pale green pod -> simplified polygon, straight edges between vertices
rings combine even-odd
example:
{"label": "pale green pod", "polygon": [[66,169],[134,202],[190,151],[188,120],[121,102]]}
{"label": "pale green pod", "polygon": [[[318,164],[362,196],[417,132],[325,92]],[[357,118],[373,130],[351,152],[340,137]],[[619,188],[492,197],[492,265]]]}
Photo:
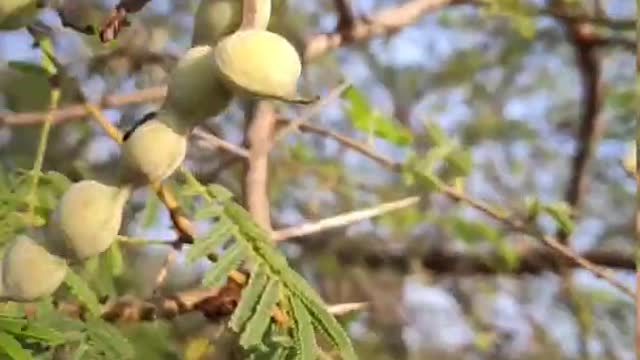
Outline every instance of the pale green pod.
{"label": "pale green pod", "polygon": [[206,45],[194,47],[188,50],[175,67],[169,77],[167,95],[163,107],[171,109],[178,117],[177,121],[181,122],[183,126],[191,128],[198,125],[208,118],[220,114],[228,107],[232,99],[232,93],[225,87],[216,70],[213,55],[213,48]]}
{"label": "pale green pod", "polygon": [[136,185],[159,183],[171,175],[177,169],[184,159],[186,154],[188,129],[184,128],[174,112],[166,108],[161,108],[155,116],[151,116],[145,119],[129,133],[125,137],[122,147],[122,161],[123,167],[122,182]]}
{"label": "pale green pod", "polygon": [[49,253],[46,249],[25,235],[19,235],[7,248],[4,254],[2,262],[2,299],[20,302],[29,302],[52,294],[61,284],[66,276],[67,266],[65,260]]}
{"label": "pale green pod", "polygon": [[0,0],[0,30],[13,30],[18,29],[30,24],[33,21],[39,10],[37,5],[38,1],[36,0]]}
{"label": "pale green pod", "polygon": [[300,98],[297,94],[297,83],[300,76],[302,67],[299,55],[295,49],[284,37],[268,31],[260,30],[241,30],[221,40],[214,50],[214,57],[217,68],[226,84],[240,96],[271,98],[289,102],[307,103],[313,100]]}
{"label": "pale green pod", "polygon": [[47,228],[45,245],[52,252],[57,255],[73,259],[83,259],[97,255],[107,250],[117,237],[121,224],[125,204],[131,193],[130,187],[126,186],[121,188],[104,184],[94,180],[84,180],[71,185],[63,195],[56,207]]}
{"label": "pale green pod", "polygon": [[[222,38],[238,30],[241,24],[242,16],[243,0],[201,0],[196,12],[194,20],[194,30],[192,40],[192,46],[203,45],[215,46]],[[261,0],[257,2],[258,7],[256,21],[256,28],[265,30],[268,26],[271,14],[271,0]]]}

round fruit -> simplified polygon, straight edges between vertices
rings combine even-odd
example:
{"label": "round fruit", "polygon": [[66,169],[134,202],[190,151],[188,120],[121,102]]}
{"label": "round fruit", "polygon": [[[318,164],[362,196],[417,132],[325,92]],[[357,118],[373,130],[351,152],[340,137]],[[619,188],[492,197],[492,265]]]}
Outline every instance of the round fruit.
{"label": "round fruit", "polygon": [[25,235],[19,235],[7,248],[4,254],[2,262],[2,288],[1,299],[22,302],[29,302],[51,294],[58,288],[65,278],[67,266],[64,260],[47,252],[44,248]]}
{"label": "round fruit", "polygon": [[0,30],[15,30],[30,24],[34,19],[38,11],[38,0],[0,0]]}
{"label": "round fruit", "polygon": [[214,50],[214,57],[217,68],[226,84],[232,89],[242,95],[277,99],[292,102],[308,102],[296,95],[297,82],[301,74],[301,60],[295,49],[284,37],[268,31],[260,30],[241,30],[221,40]]}
{"label": "round fruit", "polygon": [[[200,4],[196,12],[194,22],[194,31],[192,41],[192,46],[205,45],[215,46],[222,38],[238,30],[241,24],[242,16],[243,0],[201,0]],[[256,28],[266,30],[271,14],[271,0],[261,0],[256,3],[258,4],[256,23]]]}
{"label": "round fruit", "polygon": [[106,185],[94,180],[84,180],[73,184],[69,187],[60,200],[47,227],[46,240],[45,246],[52,252],[57,255],[73,259],[82,259],[100,254],[110,246],[116,238],[121,226],[123,210],[131,192],[129,187],[122,188]]}
{"label": "round fruit", "polygon": [[123,164],[123,173],[122,177],[124,182],[136,185],[159,183],[171,175],[183,161],[186,155],[188,130],[183,126],[174,112],[164,107],[154,117],[145,117],[131,132],[126,135],[122,146]]}
{"label": "round fruit", "polygon": [[216,70],[213,58],[213,48],[207,45],[192,47],[179,61],[177,65],[169,77],[167,97],[163,106],[173,110],[185,127],[194,127],[208,118],[219,114],[227,108],[232,99],[232,94],[223,84]]}

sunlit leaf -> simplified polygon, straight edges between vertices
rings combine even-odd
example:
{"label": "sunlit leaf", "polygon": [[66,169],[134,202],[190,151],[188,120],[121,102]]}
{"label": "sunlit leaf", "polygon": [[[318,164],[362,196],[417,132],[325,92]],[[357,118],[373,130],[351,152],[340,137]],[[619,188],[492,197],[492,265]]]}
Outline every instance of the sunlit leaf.
{"label": "sunlit leaf", "polygon": [[367,133],[372,133],[379,137],[397,145],[408,145],[414,140],[411,131],[399,123],[387,118],[374,108],[371,105],[363,94],[355,87],[351,87],[345,91],[343,95],[347,103],[347,116],[355,128]]}

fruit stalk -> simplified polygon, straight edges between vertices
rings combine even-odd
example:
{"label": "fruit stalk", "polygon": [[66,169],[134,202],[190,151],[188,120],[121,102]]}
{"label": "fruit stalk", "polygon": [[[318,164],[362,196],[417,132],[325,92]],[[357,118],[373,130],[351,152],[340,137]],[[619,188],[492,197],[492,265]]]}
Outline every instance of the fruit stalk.
{"label": "fruit stalk", "polygon": [[263,9],[268,7],[270,12],[271,3],[270,5],[271,0],[243,0],[242,21],[240,26],[240,30],[254,29],[258,28],[258,22],[259,17],[257,16],[263,11]]}

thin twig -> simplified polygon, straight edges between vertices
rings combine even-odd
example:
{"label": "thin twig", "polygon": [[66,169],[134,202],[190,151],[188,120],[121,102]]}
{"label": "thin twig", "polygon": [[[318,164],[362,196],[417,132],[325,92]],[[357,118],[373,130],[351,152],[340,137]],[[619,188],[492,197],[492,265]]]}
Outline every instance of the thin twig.
{"label": "thin twig", "polygon": [[106,19],[99,32],[100,40],[105,43],[115,39],[118,35],[121,29],[129,25],[126,15],[140,11],[150,0],[121,0],[115,7],[108,18]]}
{"label": "thin twig", "polygon": [[[301,122],[295,126],[301,131],[312,133],[333,139],[344,146],[366,155],[370,159],[382,166],[389,169],[401,169],[400,163],[396,163],[391,159],[372,150],[371,147],[365,144],[330,129],[325,128],[306,122]],[[278,118],[278,121],[284,123],[291,123],[296,121],[282,118]]]}
{"label": "thin twig", "polygon": [[28,206],[28,213],[32,216],[34,211],[37,200],[36,194],[39,180],[42,169],[50,131],[52,123],[52,113],[58,106],[61,95],[61,89],[57,84],[51,89],[50,96],[50,102],[49,107],[50,109],[41,131],[36,153],[36,157],[31,174],[32,178],[31,179],[32,181],[29,193],[27,196]]}
{"label": "thin twig", "polygon": [[305,123],[320,112],[327,104],[341,96],[343,92],[352,85],[348,82],[344,82],[337,86],[330,91],[328,95],[318,101],[311,106],[305,109],[298,118],[290,122],[282,129],[277,132],[272,143],[272,146],[283,139],[287,134],[293,130],[299,129],[300,126]]}
{"label": "thin twig", "polygon": [[354,303],[345,303],[332,305],[328,306],[328,310],[331,314],[336,315],[345,315],[353,312],[362,310],[368,307],[369,304],[365,302],[356,302]]}
{"label": "thin twig", "polygon": [[336,31],[338,32],[350,29],[353,25],[355,20],[354,12],[352,7],[351,0],[334,0],[334,5],[337,15],[338,20],[336,26]]}
{"label": "thin twig", "polygon": [[275,231],[272,234],[272,240],[277,242],[286,240],[293,238],[307,235],[339,227],[343,227],[367,219],[379,216],[389,212],[405,208],[417,204],[421,198],[416,196],[412,196],[400,200],[384,203],[370,208],[358,210],[342,214],[332,217],[320,220],[316,222],[307,223]]}
{"label": "thin twig", "polygon": [[571,249],[552,237],[542,234],[537,230],[518,220],[513,219],[507,215],[463,194],[455,189],[446,186],[442,191],[453,200],[459,201],[463,202],[490,217],[503,223],[515,231],[529,235],[543,242],[543,243],[577,264],[589,271],[597,277],[606,281],[610,284],[629,296],[634,297],[634,292],[621,282],[615,278],[613,273],[607,269],[601,267],[580,256]]}
{"label": "thin twig", "polygon": [[245,158],[249,158],[249,152],[245,149],[239,146],[229,142],[214,135],[199,128],[197,128],[191,133],[202,141],[201,144],[210,148],[215,149],[219,148],[240,157]]}

